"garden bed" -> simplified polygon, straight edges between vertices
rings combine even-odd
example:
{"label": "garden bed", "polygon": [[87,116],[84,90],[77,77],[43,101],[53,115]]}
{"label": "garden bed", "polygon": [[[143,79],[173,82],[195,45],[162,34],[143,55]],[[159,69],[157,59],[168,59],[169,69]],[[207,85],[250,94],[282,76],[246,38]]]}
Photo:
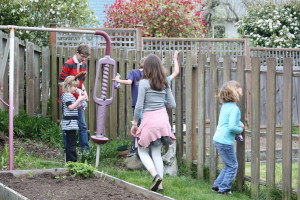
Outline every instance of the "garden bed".
{"label": "garden bed", "polygon": [[50,169],[48,170],[27,170],[5,171],[0,172],[0,180],[1,184],[0,195],[0,199],[13,200],[18,199],[53,200],[53,199],[60,200],[68,200],[79,199],[92,200],[101,199],[105,200],[107,199],[111,200],[128,199],[173,199],[143,188],[121,180],[103,173],[97,171],[95,178],[82,179],[69,176],[66,169]]}

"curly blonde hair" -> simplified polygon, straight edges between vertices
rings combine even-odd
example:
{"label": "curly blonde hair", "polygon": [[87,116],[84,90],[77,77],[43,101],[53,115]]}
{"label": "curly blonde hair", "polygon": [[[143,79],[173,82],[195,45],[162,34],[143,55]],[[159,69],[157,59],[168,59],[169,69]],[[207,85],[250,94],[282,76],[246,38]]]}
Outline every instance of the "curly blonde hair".
{"label": "curly blonde hair", "polygon": [[79,84],[79,80],[78,82],[75,78],[75,76],[68,76],[64,81],[63,86],[62,88],[64,92],[68,92],[70,87],[75,86],[76,88]]}
{"label": "curly blonde hair", "polygon": [[218,95],[219,99],[221,103],[231,102],[235,102],[239,101],[240,95],[238,91],[239,88],[241,88],[240,83],[234,80],[232,80],[223,84]]}

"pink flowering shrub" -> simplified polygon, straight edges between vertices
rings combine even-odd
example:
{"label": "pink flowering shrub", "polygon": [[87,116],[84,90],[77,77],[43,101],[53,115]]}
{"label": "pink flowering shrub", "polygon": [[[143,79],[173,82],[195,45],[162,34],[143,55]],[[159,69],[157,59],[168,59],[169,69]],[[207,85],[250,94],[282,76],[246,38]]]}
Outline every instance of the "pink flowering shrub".
{"label": "pink flowering shrub", "polygon": [[206,32],[206,22],[203,16],[203,7],[204,5],[201,0],[129,0],[123,1],[118,1],[114,4],[106,8],[107,20],[104,24],[105,27],[110,28],[133,28],[139,24],[143,25],[142,29],[145,36],[156,37],[202,37]]}

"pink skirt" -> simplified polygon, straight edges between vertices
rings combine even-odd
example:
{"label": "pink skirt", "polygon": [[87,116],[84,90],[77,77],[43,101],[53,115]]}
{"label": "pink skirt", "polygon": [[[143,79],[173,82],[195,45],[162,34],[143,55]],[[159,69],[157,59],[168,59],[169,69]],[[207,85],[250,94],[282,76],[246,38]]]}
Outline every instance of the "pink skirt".
{"label": "pink skirt", "polygon": [[137,141],[136,146],[137,146],[137,143],[140,145],[144,147],[148,147],[150,143],[159,139],[163,136],[168,136],[174,141],[176,140],[175,136],[171,129],[171,127],[169,121],[169,117],[165,107],[161,109],[147,112],[143,113],[141,124],[138,129],[136,133],[136,137],[138,138],[138,143]]}

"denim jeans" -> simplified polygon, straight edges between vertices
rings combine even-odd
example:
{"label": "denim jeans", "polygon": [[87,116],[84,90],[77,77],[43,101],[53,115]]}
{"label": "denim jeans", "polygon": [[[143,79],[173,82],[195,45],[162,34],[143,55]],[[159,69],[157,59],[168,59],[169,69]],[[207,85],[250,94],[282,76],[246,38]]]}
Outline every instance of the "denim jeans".
{"label": "denim jeans", "polygon": [[217,178],[214,183],[214,186],[217,186],[221,192],[223,192],[231,188],[232,183],[236,175],[238,167],[238,164],[235,152],[234,151],[234,146],[232,145],[228,145],[219,143],[215,141],[213,141],[213,143],[222,159],[225,165],[221,172]]}
{"label": "denim jeans", "polygon": [[[81,149],[82,152],[89,149],[88,138],[87,128],[85,120],[84,110],[78,110],[78,122],[79,130],[78,132],[79,142]],[[63,131],[63,135],[64,149],[66,152],[66,135],[65,131]]]}

